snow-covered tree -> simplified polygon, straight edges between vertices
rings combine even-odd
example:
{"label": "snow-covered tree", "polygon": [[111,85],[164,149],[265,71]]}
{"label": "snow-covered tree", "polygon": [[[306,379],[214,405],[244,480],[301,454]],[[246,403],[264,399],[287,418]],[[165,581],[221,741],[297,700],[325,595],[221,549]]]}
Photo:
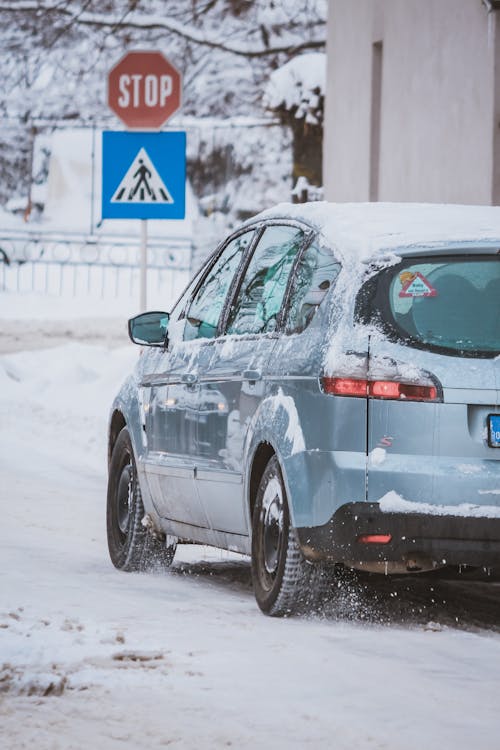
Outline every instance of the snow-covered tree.
{"label": "snow-covered tree", "polygon": [[299,187],[309,185],[318,187],[322,186],[322,154],[324,107],[326,68],[326,56],[323,52],[303,54],[293,58],[282,67],[272,73],[265,92],[264,102],[274,112],[278,114],[282,122],[291,128],[293,135],[293,177],[295,186],[300,179]]}
{"label": "snow-covered tree", "polygon": [[[2,66],[3,85],[0,90],[0,204],[13,195],[26,194],[31,173],[30,156],[34,129],[58,127],[67,122],[80,124],[91,123],[113,127],[116,121],[106,107],[106,80],[109,69],[127,50],[140,48],[161,49],[183,73],[183,116],[229,118],[237,116],[266,116],[263,93],[271,72],[302,52],[323,49],[327,0],[0,0],[0,58]],[[212,153],[208,138],[199,154],[191,154],[191,165],[199,164],[200,173],[193,175],[193,181],[203,196],[203,173],[211,159],[216,175],[221,163],[228,162],[236,175],[252,171],[252,162],[235,132],[225,145],[219,132]],[[217,189],[218,177],[209,189]]]}

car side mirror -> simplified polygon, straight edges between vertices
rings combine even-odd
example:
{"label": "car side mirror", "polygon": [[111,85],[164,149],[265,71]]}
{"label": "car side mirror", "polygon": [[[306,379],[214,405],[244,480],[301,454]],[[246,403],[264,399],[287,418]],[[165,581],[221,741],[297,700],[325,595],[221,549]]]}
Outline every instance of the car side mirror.
{"label": "car side mirror", "polygon": [[169,314],[165,312],[146,312],[129,319],[128,324],[128,328],[129,336],[133,343],[143,346],[165,346],[169,319]]}

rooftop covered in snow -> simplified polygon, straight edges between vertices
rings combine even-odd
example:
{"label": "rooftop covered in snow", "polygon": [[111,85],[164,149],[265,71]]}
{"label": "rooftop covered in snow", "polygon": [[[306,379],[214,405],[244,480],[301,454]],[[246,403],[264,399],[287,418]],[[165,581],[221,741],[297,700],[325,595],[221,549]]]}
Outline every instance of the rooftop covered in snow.
{"label": "rooftop covered in snow", "polygon": [[382,251],[392,251],[400,248],[445,245],[476,242],[480,244],[496,241],[500,244],[500,206],[469,206],[445,204],[379,203],[339,203],[315,202],[302,204],[283,203],[261,213],[258,218],[278,217],[302,220],[319,230],[330,244],[339,250],[341,254],[359,261],[367,260]]}

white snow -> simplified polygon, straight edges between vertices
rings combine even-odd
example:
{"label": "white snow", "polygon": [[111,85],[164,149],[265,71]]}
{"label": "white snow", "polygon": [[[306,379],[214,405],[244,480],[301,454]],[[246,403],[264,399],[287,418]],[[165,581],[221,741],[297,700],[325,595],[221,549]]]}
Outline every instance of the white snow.
{"label": "white snow", "polygon": [[481,474],[483,470],[483,467],[476,464],[460,464],[456,466],[460,474],[467,475]]}
{"label": "white snow", "polygon": [[296,406],[292,397],[284,395],[282,388],[280,387],[277,394],[269,399],[270,410],[269,415],[270,421],[276,420],[281,411],[285,412],[288,423],[284,438],[290,445],[290,456],[305,450],[305,442]]}
{"label": "white snow", "polygon": [[320,104],[320,97],[325,95],[326,71],[326,53],[309,53],[296,56],[284,65],[271,73],[264,95],[264,104],[272,109],[277,109],[282,106],[289,111],[295,108],[295,117],[299,119],[304,118],[308,124],[318,124],[317,112]]}
{"label": "white snow", "polygon": [[[402,497],[396,492],[392,490],[387,493],[378,501],[382,512],[411,513],[422,513],[439,516],[450,515],[475,518],[483,517],[490,518],[500,518],[500,507],[496,506],[478,505],[470,503],[462,503],[455,505],[436,505],[420,502],[415,502],[409,501]],[[478,490],[478,495],[489,494],[500,494],[500,490]]]}
{"label": "white snow", "polygon": [[66,320],[84,320],[88,318],[107,318],[121,316],[124,329],[126,328],[126,318],[138,313],[138,300],[130,297],[108,298],[102,299],[94,297],[63,297],[38,293],[25,293],[21,294],[6,292],[1,292],[0,297],[0,320],[25,321],[36,325],[41,319],[57,321]]}
{"label": "white snow", "polygon": [[465,242],[500,240],[500,206],[466,206],[447,204],[377,203],[353,203],[337,204],[325,202],[294,204],[284,203],[261,213],[261,217],[272,215],[304,220],[320,230],[328,240],[346,260],[350,259],[360,262],[368,260],[378,252],[386,253],[388,262],[394,262],[394,256],[389,252],[399,248],[418,245],[435,245]]}
{"label": "white snow", "polygon": [[380,447],[376,447],[370,451],[369,456],[369,461],[372,466],[378,466],[384,463],[386,459],[387,452],[384,448]]}
{"label": "white snow", "polygon": [[[1,746],[10,750],[27,747],[43,750],[131,750],[170,747],[186,750],[325,748],[368,750],[445,750],[498,750],[499,635],[482,629],[466,632],[409,612],[406,625],[396,617],[379,624],[370,621],[372,603],[348,589],[339,609],[321,616],[279,620],[263,617],[254,602],[247,558],[198,546],[180,546],[171,573],[127,574],[115,570],[108,559],[105,531],[107,409],[114,393],[140,351],[131,344],[115,348],[73,341],[79,320],[67,314],[63,319],[68,342],[51,348],[0,355],[0,509],[0,708]],[[291,438],[301,440],[286,401]],[[1,319],[2,333],[8,333],[17,321]]]}

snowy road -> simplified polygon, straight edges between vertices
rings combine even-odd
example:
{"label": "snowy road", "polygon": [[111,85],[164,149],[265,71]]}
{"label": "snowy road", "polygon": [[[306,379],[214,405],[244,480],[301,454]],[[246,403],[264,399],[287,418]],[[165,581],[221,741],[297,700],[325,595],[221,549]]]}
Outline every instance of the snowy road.
{"label": "snowy road", "polygon": [[160,574],[126,574],[115,571],[108,560],[105,538],[105,425],[108,400],[137,353],[131,346],[109,350],[103,347],[72,344],[49,349],[0,355],[0,465],[1,487],[0,565],[0,717],[1,746],[10,749],[127,748],[286,748],[305,747],[345,749],[428,750],[499,750],[500,632],[500,587],[475,590],[421,582],[350,591],[343,597],[340,618],[333,605],[315,617],[280,620],[265,618],[254,604],[247,561],[237,556],[193,546],[181,546],[172,572]]}

